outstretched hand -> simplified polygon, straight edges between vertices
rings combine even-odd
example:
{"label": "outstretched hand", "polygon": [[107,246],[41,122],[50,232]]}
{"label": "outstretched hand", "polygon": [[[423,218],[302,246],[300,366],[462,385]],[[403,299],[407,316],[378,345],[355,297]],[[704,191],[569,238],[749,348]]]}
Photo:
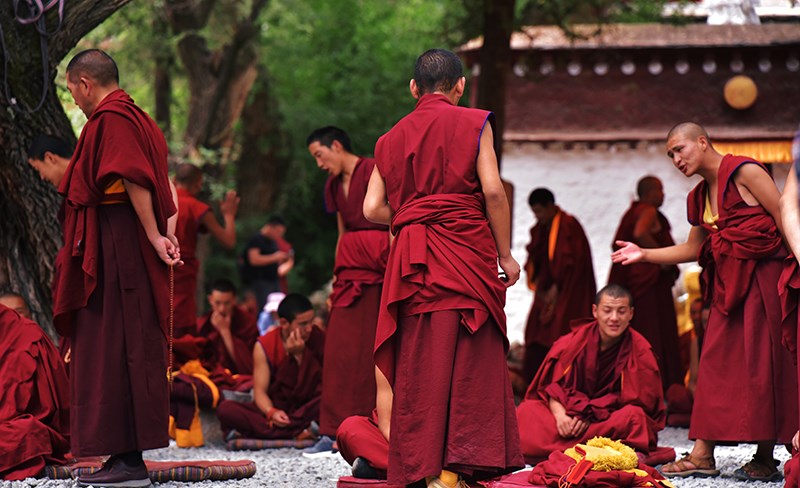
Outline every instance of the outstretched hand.
{"label": "outstretched hand", "polygon": [[225,195],[224,199],[220,201],[220,212],[224,215],[228,215],[235,216],[238,210],[240,199],[237,195],[236,191],[230,189]]}
{"label": "outstretched hand", "polygon": [[625,241],[615,241],[615,245],[619,246],[619,249],[613,252],[611,256],[613,262],[625,265],[633,264],[642,261],[644,257],[644,254],[641,248],[637,245],[631,242]]}

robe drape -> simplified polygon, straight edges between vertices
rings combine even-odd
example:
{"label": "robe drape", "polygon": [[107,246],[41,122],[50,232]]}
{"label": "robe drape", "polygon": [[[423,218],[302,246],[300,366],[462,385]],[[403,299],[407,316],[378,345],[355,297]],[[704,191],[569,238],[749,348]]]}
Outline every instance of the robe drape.
{"label": "robe drape", "polygon": [[69,384],[63,363],[57,350],[38,325],[0,304],[0,480],[20,480],[38,475],[46,464],[65,464],[69,446]]}
{"label": "robe drape", "polygon": [[766,171],[762,165],[746,157],[725,155],[718,171],[718,204],[719,216],[716,229],[702,220],[709,188],[704,180],[690,192],[687,202],[689,223],[703,227],[709,233],[698,255],[698,262],[703,268],[704,301],[711,306],[702,349],[689,434],[690,438],[735,442],[776,441],[780,443],[789,443],[798,426],[797,393],[797,375],[789,353],[781,346],[781,305],[777,290],[783,259],[787,254],[773,217],[761,205],[749,206],[740,196],[733,177],[737,169],[744,164],[755,164]]}
{"label": "robe drape", "polygon": [[331,295],[331,308],[326,332],[325,361],[320,418],[320,433],[334,438],[341,422],[351,415],[367,415],[374,409],[376,390],[373,351],[381,291],[389,248],[388,226],[368,222],[363,214],[363,202],[375,162],[372,158],[360,158],[353,171],[345,197],[340,176],[331,176],[326,183],[325,200],[328,211],[338,213],[344,224],[344,232],[340,238],[334,266],[335,278]]}
{"label": "robe drape", "polygon": [[[658,360],[665,391],[671,384],[683,384],[683,373],[681,364],[676,312],[671,288],[679,274],[677,266],[665,266],[649,263],[639,263],[628,265],[614,263],[611,268],[608,283],[618,284],[628,289],[633,295],[634,316],[630,325],[649,341]],[[652,206],[641,202],[634,202],[623,216],[612,243],[612,249],[616,249],[614,242],[621,240],[643,245],[635,239],[634,229],[642,213]],[[656,211],[660,230],[650,234],[659,247],[667,247],[675,244],[670,232],[670,224],[661,212]]]}
{"label": "robe drape", "polygon": [[54,323],[61,334],[71,336],[71,413],[72,453],[77,456],[105,455],[165,447],[168,443],[168,393],[166,377],[166,336],[169,301],[167,268],[153,249],[125,193],[107,199],[106,189],[120,180],[128,180],[150,191],[157,228],[162,235],[166,234],[167,218],[175,213],[167,172],[167,144],[157,125],[120,89],[102,99],[87,121],[59,190],[65,196],[60,215],[65,244],[56,257],[54,285]]}
{"label": "robe drape", "polygon": [[[615,358],[603,358],[610,367],[603,368],[606,377],[599,377],[601,355],[597,321],[592,321],[560,339],[554,344],[517,410],[522,448],[527,463],[534,463],[544,460],[554,451],[561,451],[595,436],[602,436],[616,439],[645,454],[657,446],[657,433],[664,428],[665,414],[664,402],[658,366],[650,345],[642,335],[629,328],[623,335]],[[568,415],[577,416],[589,422],[590,426],[580,438],[565,439],[558,434],[555,421],[547,403],[551,397],[565,406]]]}
{"label": "robe drape", "polygon": [[389,484],[408,484],[440,473],[443,468],[476,477],[495,475],[522,465],[513,401],[505,359],[508,343],[505,334],[505,287],[498,277],[496,245],[487,220],[476,165],[481,133],[487,121],[494,121],[489,112],[457,107],[441,94],[427,94],[419,100],[415,109],[377,142],[375,154],[378,167],[385,181],[389,205],[393,210],[392,231],[395,235],[387,266],[375,344],[375,361],[394,389],[388,479]]}
{"label": "robe drape", "polygon": [[343,421],[337,433],[337,443],[342,456],[351,466],[358,457],[363,458],[385,478],[388,463],[389,443],[378,427],[377,411],[373,411],[370,417],[358,416],[349,417]]}
{"label": "robe drape", "polygon": [[[570,331],[570,323],[574,320],[591,315],[596,291],[596,285],[589,243],[581,224],[571,215],[559,209],[560,219],[555,243],[551,259],[549,251],[550,226],[538,224],[531,228],[531,239],[528,245],[528,270],[533,269],[533,274],[527,277],[530,282],[536,285],[536,294],[528,318],[525,331],[526,353],[524,363],[524,374],[529,382],[535,375],[545,352],[557,339]],[[557,288],[557,297],[554,311],[547,321],[542,320],[542,315],[546,306],[537,293],[544,293],[554,284]]]}
{"label": "robe drape", "polygon": [[282,328],[277,327],[258,339],[259,346],[264,350],[270,370],[270,382],[267,393],[275,407],[286,412],[290,419],[290,424],[282,427],[269,424],[265,416],[253,402],[247,404],[229,401],[222,402],[217,409],[217,415],[225,432],[235,429],[245,437],[265,439],[286,439],[295,437],[308,427],[312,420],[318,420],[321,389],[325,335],[318,327],[313,327],[305,348],[300,364],[286,352],[281,335]]}
{"label": "robe drape", "polygon": [[181,255],[184,265],[175,269],[174,281],[175,327],[175,337],[180,337],[187,333],[194,333],[197,321],[197,308],[196,303],[197,279],[200,263],[196,256],[196,251],[198,234],[204,230],[202,223],[205,214],[210,210],[209,206],[195,198],[187,189],[178,187],[177,191],[179,211],[175,234],[180,246]]}

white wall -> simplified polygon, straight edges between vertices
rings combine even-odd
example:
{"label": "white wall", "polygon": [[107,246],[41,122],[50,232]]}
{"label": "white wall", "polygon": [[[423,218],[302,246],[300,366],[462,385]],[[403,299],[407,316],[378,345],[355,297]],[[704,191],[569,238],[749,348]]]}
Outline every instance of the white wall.
{"label": "white wall", "polygon": [[[686,195],[701,180],[698,176],[687,178],[674,168],[663,147],[655,144],[630,150],[627,145],[615,145],[610,148],[592,149],[543,149],[537,144],[506,145],[502,166],[502,177],[514,184],[514,204],[512,254],[522,266],[527,258],[526,246],[529,240],[529,229],[535,223],[527,203],[528,194],[535,187],[547,187],[554,193],[557,205],[580,220],[590,242],[596,279],[598,287],[605,285],[610,267],[610,246],[621,217],[635,197],[636,182],[645,175],[655,175],[663,181],[666,197],[661,210],[671,223],[673,238],[678,242],[685,241],[690,227],[686,219]],[[511,342],[524,342],[524,329],[532,299],[532,294],[521,279],[507,294],[508,335]],[[779,188],[783,187],[789,165],[777,165],[774,169]]]}

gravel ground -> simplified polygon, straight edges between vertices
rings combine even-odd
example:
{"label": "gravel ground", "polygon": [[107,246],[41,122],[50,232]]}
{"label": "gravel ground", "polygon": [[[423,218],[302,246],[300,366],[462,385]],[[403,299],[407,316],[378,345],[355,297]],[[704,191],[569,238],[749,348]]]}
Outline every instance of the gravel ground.
{"label": "gravel ground", "polygon": [[[340,457],[306,459],[296,449],[280,449],[260,451],[244,451],[232,452],[225,450],[219,442],[209,442],[206,447],[195,449],[181,449],[172,447],[146,452],[144,458],[155,460],[189,460],[204,459],[235,460],[248,459],[256,461],[258,469],[254,477],[246,480],[224,482],[182,483],[172,482],[157,485],[161,487],[178,487],[199,486],[203,488],[224,487],[239,487],[243,488],[258,487],[317,487],[334,488],[338,477],[349,474],[349,465]],[[765,483],[747,483],[732,479],[732,471],[750,459],[755,450],[754,446],[742,445],[735,447],[717,447],[717,467],[722,470],[722,476],[715,479],[680,479],[673,482],[677,488],[724,487],[781,487],[783,482]],[[686,429],[668,428],[660,434],[660,444],[673,446],[679,454],[691,448]],[[74,487],[78,485],[73,481],[58,481],[29,479],[17,482],[0,482],[0,488],[39,487],[43,488]],[[790,457],[783,446],[775,449],[775,457],[783,462]]]}

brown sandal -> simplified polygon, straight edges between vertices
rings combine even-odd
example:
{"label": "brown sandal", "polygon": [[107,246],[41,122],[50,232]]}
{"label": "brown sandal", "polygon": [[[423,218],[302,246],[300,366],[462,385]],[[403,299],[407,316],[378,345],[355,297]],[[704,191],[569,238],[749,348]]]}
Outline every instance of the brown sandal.
{"label": "brown sandal", "polygon": [[747,481],[763,481],[767,482],[774,481],[779,481],[784,477],[778,469],[779,461],[773,459],[771,463],[754,457],[752,460],[734,471],[734,477],[740,480]]}
{"label": "brown sandal", "polygon": [[666,477],[679,477],[683,478],[693,476],[706,478],[719,476],[720,471],[716,469],[713,456],[705,457],[704,458],[692,456],[691,454],[686,454],[681,459],[661,466],[660,472]]}

